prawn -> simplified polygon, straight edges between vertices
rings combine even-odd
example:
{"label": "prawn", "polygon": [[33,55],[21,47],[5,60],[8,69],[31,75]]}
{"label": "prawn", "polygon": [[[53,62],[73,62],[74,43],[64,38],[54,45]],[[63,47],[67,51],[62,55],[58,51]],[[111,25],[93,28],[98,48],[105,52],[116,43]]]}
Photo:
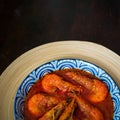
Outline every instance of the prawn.
{"label": "prawn", "polygon": [[41,118],[38,119],[40,120],[56,120],[60,115],[67,105],[68,104],[66,100],[61,101],[58,105],[57,105],[44,114]]}
{"label": "prawn", "polygon": [[60,98],[59,98],[52,96],[40,93],[38,93],[34,95],[29,99],[27,106],[28,106],[28,111],[29,109],[30,113],[37,117],[40,117],[42,115],[48,110],[57,104],[61,101]]}
{"label": "prawn", "polygon": [[69,104],[65,109],[59,119],[60,120],[72,120],[73,118],[73,114],[75,107],[76,103],[75,105],[75,99],[73,98],[71,102]]}
{"label": "prawn", "polygon": [[75,92],[80,93],[82,91],[81,87],[79,87],[68,82],[63,80],[61,77],[53,73],[54,74],[48,74],[45,76],[44,77],[42,80],[42,86],[45,92],[49,93],[53,93],[54,94],[58,92],[66,93],[69,92],[73,92],[77,93]]}
{"label": "prawn", "polygon": [[76,99],[79,109],[85,114],[85,118],[83,119],[88,120],[90,119],[91,120],[104,120],[103,114],[98,108],[94,106],[84,99],[83,98],[81,95],[77,96],[78,95],[74,95],[72,96]]}
{"label": "prawn", "polygon": [[[106,85],[104,84],[106,83],[104,83],[96,78],[97,77],[90,77],[83,74],[83,75],[79,72],[83,72],[81,71],[75,70],[71,71],[73,70],[65,70],[61,72],[58,71],[55,73],[63,77],[69,81],[71,81],[80,85],[88,91],[86,95],[85,95],[88,100],[95,103],[103,101],[106,97],[108,93],[108,89]],[[90,75],[89,72],[88,74]]]}

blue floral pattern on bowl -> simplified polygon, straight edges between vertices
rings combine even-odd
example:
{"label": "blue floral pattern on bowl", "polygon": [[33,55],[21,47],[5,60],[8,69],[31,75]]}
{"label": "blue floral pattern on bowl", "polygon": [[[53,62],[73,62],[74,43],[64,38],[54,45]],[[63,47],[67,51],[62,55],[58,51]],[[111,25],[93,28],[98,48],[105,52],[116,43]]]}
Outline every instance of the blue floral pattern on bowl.
{"label": "blue floral pattern on bowl", "polygon": [[40,66],[31,72],[23,81],[18,89],[15,97],[14,106],[14,119],[17,120],[24,120],[23,110],[24,108],[24,101],[27,94],[30,88],[36,81],[47,73],[54,72],[52,71],[68,68],[78,68],[87,71],[91,73],[100,79],[107,84],[109,90],[113,100],[114,106],[114,115],[113,120],[120,120],[120,90],[117,85],[113,80],[108,74],[108,73],[104,71],[104,70],[97,66],[89,62],[78,59],[58,59],[60,60],[55,60],[44,64]]}

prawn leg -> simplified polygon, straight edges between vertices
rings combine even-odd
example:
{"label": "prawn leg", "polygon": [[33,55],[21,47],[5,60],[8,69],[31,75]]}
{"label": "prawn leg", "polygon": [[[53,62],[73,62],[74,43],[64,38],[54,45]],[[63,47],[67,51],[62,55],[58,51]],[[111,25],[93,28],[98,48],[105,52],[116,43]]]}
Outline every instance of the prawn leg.
{"label": "prawn leg", "polygon": [[[74,71],[70,70],[66,70],[60,73],[58,70],[56,73],[57,74],[64,77],[64,78],[80,85],[88,91],[86,95],[85,95],[88,100],[95,103],[97,102],[101,102],[101,101],[105,100],[106,97],[108,93],[108,89],[106,85],[104,84],[106,83],[104,83],[95,77],[94,77],[89,73],[88,72],[87,76],[83,74],[79,73],[84,71],[78,70],[72,70]],[[91,75],[92,77],[89,76]]]}
{"label": "prawn leg", "polygon": [[75,107],[75,99],[73,98],[72,100],[63,112],[59,119],[60,120],[73,120],[73,114]]}
{"label": "prawn leg", "polygon": [[68,103],[66,103],[68,102],[64,100],[50,110],[46,113],[40,118],[38,119],[41,120],[55,120],[59,117],[63,110],[64,108],[65,110],[65,105],[66,107]]}

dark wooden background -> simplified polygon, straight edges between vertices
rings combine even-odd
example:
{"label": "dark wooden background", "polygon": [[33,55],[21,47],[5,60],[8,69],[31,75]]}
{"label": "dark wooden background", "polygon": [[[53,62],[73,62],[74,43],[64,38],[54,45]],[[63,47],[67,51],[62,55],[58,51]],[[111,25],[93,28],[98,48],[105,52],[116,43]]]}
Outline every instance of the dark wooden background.
{"label": "dark wooden background", "polygon": [[120,0],[1,0],[0,3],[0,75],[10,63],[22,54],[27,51],[35,47],[49,42],[65,40],[84,40],[98,43],[112,50],[120,56]]}

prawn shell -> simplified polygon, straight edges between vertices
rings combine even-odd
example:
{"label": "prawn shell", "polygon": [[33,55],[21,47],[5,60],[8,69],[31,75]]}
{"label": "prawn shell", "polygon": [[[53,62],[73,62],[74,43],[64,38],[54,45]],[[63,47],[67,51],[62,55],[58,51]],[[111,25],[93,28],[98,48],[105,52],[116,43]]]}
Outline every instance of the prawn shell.
{"label": "prawn shell", "polygon": [[42,87],[44,90],[46,92],[50,94],[54,94],[63,93],[62,95],[68,92],[75,92],[80,93],[82,91],[81,87],[79,87],[75,85],[71,84],[71,83],[66,81],[61,77],[60,76],[53,73],[45,75],[43,79],[42,80]]}
{"label": "prawn shell", "polygon": [[104,100],[106,99],[104,98],[106,98],[108,94],[108,90],[107,85],[100,80],[98,80],[100,79],[96,77],[90,73],[87,72],[82,70],[76,69],[64,69],[66,70],[56,71],[55,72],[56,74],[64,78],[65,80],[70,82],[74,84],[79,87],[80,85],[82,90],[83,89],[81,93],[82,94],[90,101],[96,103],[96,102],[100,102]]}
{"label": "prawn shell", "polygon": [[78,105],[80,110],[86,115],[86,118],[84,119],[90,119],[91,117],[91,120],[104,120],[104,118],[103,114],[100,110],[100,109],[96,107],[92,104],[86,100],[80,95],[78,96],[74,95],[75,99],[76,97],[77,103]]}
{"label": "prawn shell", "polygon": [[32,117],[30,119],[32,120],[33,119],[35,120],[41,116],[47,111],[59,103],[61,100],[59,97],[56,97],[49,95],[41,93],[36,93],[38,94],[35,94],[28,99],[30,100],[26,101],[25,106],[25,120],[28,120],[26,119],[30,117],[26,115],[29,115]]}

